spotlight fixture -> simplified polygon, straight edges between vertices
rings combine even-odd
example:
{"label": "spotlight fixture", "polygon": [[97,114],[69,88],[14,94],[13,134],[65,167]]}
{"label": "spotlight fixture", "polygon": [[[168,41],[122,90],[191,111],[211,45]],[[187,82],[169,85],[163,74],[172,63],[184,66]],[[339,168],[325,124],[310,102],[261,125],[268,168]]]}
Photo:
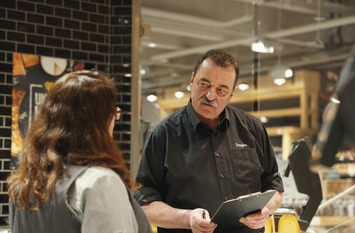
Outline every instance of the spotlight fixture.
{"label": "spotlight fixture", "polygon": [[266,116],[262,116],[261,115],[260,120],[262,123],[267,123],[268,122],[268,118]]}
{"label": "spotlight fixture", "polygon": [[337,98],[333,97],[332,96],[330,100],[332,100],[330,101],[336,104],[340,104],[340,102]]}
{"label": "spotlight fixture", "polygon": [[259,40],[259,41],[253,43],[252,42],[251,49],[253,52],[264,53],[273,53],[274,51],[274,47],[270,46],[264,46],[266,45],[262,42],[264,41]]}
{"label": "spotlight fixture", "polygon": [[281,85],[285,83],[287,78],[291,78],[293,76],[293,72],[292,69],[286,66],[279,63],[280,64],[278,64],[272,68],[270,72],[269,71],[269,76],[273,78],[274,79],[274,83],[278,85]]}
{"label": "spotlight fixture", "polygon": [[149,42],[148,47],[153,48],[154,48],[158,45],[155,43],[150,43]]}
{"label": "spotlight fixture", "polygon": [[242,91],[244,91],[248,89],[249,89],[249,85],[243,82],[244,83],[240,83],[238,86],[238,89]]}
{"label": "spotlight fixture", "polygon": [[274,83],[279,86],[283,85],[286,81],[286,79],[284,78],[277,78],[279,79],[274,79]]}
{"label": "spotlight fixture", "polygon": [[156,95],[152,94],[149,95],[145,98],[150,102],[154,102],[158,99]]}
{"label": "spotlight fixture", "polygon": [[181,99],[183,96],[184,98],[185,93],[181,91],[176,91],[174,94],[176,98]]}

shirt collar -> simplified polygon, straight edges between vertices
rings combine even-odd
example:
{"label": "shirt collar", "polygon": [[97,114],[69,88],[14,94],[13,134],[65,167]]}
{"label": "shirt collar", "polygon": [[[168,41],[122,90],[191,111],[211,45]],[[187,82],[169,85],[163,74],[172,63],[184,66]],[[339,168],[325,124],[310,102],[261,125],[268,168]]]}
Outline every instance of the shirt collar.
{"label": "shirt collar", "polygon": [[202,123],[201,121],[195,112],[195,110],[193,108],[192,104],[192,100],[190,99],[187,106],[187,112],[192,124],[194,129],[196,130],[197,125],[200,123]]}
{"label": "shirt collar", "polygon": [[[196,130],[197,126],[201,123],[202,124],[204,124],[197,115],[192,105],[192,100],[190,99],[187,106],[187,112],[192,124],[194,129]],[[230,118],[229,114],[228,107],[226,107],[221,114],[221,121],[218,127],[220,129],[223,131],[224,131],[229,128],[230,124]]]}
{"label": "shirt collar", "polygon": [[218,127],[219,128],[223,131],[227,130],[229,128],[230,124],[230,115],[228,106],[222,111],[221,116],[221,121]]}

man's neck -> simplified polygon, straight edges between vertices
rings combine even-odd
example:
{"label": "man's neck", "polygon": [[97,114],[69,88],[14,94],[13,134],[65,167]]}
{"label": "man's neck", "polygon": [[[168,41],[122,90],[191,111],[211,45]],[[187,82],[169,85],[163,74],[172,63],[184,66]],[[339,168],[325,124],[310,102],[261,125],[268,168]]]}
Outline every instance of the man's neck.
{"label": "man's neck", "polygon": [[216,129],[220,122],[220,117],[214,118],[216,119],[202,118],[200,116],[201,121],[208,125],[209,125],[212,130],[216,130]]}

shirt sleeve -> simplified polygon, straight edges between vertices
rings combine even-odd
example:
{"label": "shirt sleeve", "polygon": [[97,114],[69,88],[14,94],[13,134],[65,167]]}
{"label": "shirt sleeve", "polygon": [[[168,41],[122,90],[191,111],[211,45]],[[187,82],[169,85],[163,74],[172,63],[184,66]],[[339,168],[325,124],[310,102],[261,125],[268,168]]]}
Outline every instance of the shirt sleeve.
{"label": "shirt sleeve", "polygon": [[128,195],[127,188],[119,176],[111,170],[106,168],[92,167],[94,168],[88,168],[73,184],[69,191],[69,204],[73,212],[81,223],[81,231],[84,233],[119,233],[133,233],[138,232],[138,225]]}
{"label": "shirt sleeve", "polygon": [[144,148],[139,167],[138,173],[136,178],[137,182],[142,186],[134,192],[134,197],[140,205],[146,204],[155,201],[164,201],[166,193],[165,182],[165,177],[166,171],[164,163],[166,150],[165,148],[166,144],[165,140],[166,140],[165,134],[162,126],[154,127],[148,132]]}

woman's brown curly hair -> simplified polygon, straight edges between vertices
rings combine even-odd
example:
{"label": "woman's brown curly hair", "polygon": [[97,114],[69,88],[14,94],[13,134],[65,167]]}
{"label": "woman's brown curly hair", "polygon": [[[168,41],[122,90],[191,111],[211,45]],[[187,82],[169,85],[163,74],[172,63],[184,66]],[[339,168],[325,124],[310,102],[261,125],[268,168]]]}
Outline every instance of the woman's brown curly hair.
{"label": "woman's brown curly hair", "polygon": [[26,136],[21,160],[18,169],[11,174],[8,179],[8,193],[13,203],[21,210],[28,208],[38,210],[50,197],[55,184],[65,173],[68,164],[90,166],[96,165],[111,168],[131,187],[132,182],[121,153],[114,140],[109,133],[108,126],[112,119],[114,113],[116,100],[115,95],[115,88],[113,82],[103,74],[96,71],[77,71],[65,75],[56,81],[48,93]]}

